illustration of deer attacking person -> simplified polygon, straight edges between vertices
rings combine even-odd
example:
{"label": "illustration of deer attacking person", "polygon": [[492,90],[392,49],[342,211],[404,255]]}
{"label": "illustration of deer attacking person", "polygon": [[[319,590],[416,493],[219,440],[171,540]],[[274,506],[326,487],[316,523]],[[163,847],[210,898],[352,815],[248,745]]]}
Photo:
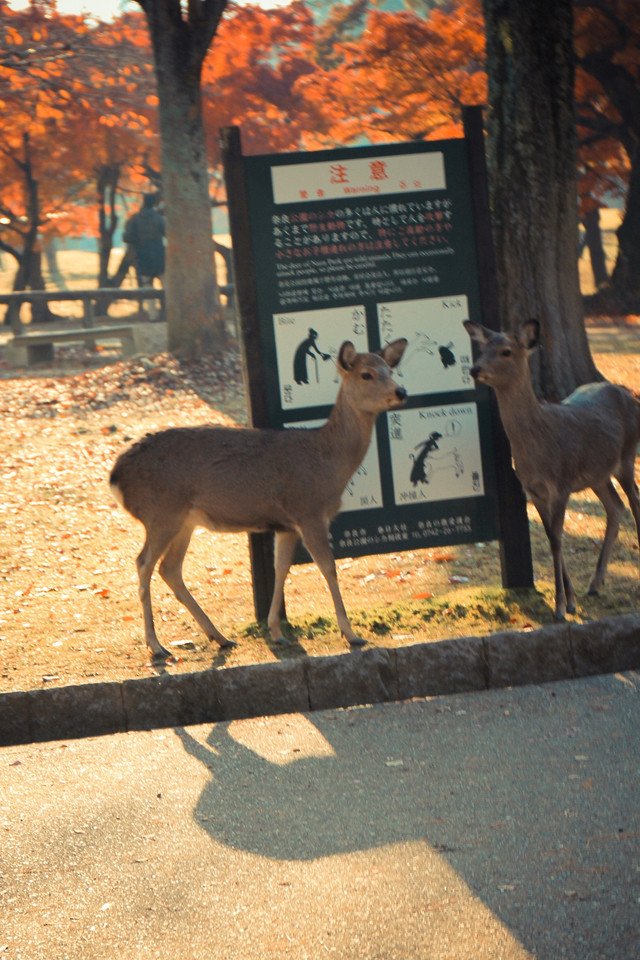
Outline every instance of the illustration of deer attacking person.
{"label": "illustration of deer attacking person", "polygon": [[128,512],[145,526],[146,540],[136,562],[146,641],[154,663],[173,659],[160,643],[155,632],[150,589],[151,576],[158,561],[160,575],[210,640],[224,647],[234,645],[213,624],[183,583],[182,563],[195,527],[222,532],[273,532],[275,536],[275,584],[267,622],[273,642],[286,643],[280,620],[285,582],[300,537],[326,580],[333,600],[339,629],[352,647],[367,642],[355,634],[345,611],[329,541],[329,524],[340,509],[342,492],[367,453],[377,415],[400,408],[406,403],[406,391],[393,380],[392,369],[400,363],[407,341],[401,337],[374,353],[358,353],[350,341],[343,342],[336,361],[341,381],[336,401],[326,424],[317,429],[262,429],[223,427],[211,425],[169,429],[150,434],[121,454],[110,475],[111,491]]}
{"label": "illustration of deer attacking person", "polygon": [[611,551],[617,536],[624,505],[612,482],[613,476],[627,496],[635,522],[640,546],[640,499],[634,476],[635,459],[640,435],[640,403],[627,388],[603,381],[581,385],[560,403],[540,402],[534,391],[528,361],[540,338],[539,322],[534,320],[523,323],[515,335],[494,331],[468,320],[463,324],[471,337],[481,348],[470,372],[474,379],[493,388],[504,428],[510,443],[516,475],[538,511],[550,544],[555,577],[555,619],[560,620],[576,612],[576,595],[563,557],[562,540],[565,512],[570,494],[590,488],[602,502],[606,515],[605,536],[588,592],[595,595],[602,587]]}

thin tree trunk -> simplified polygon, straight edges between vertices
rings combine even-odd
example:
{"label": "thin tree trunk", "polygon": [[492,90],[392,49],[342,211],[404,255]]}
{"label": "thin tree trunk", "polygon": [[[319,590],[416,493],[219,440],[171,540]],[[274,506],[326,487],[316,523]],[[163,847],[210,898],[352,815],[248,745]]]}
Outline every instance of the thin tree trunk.
{"label": "thin tree trunk", "polygon": [[126,245],[118,267],[113,276],[107,278],[105,286],[110,287],[117,288],[121,287],[131,268],[135,266],[135,251],[130,245]]}
{"label": "thin tree trunk", "polygon": [[590,261],[596,290],[606,283],[608,278],[605,253],[602,241],[602,235],[600,225],[600,211],[598,207],[594,207],[594,209],[588,212],[583,219],[586,236],[586,245],[589,251]]}
{"label": "thin tree trunk", "polygon": [[[29,133],[24,133],[23,138],[23,160],[17,163],[23,173],[26,202],[27,225],[23,235],[24,245],[18,260],[18,269],[14,279],[13,292],[29,290],[45,290],[45,286],[41,261],[41,251],[38,245],[38,235],[40,212],[38,185],[32,167]],[[32,322],[45,322],[55,319],[46,303],[32,306]],[[5,323],[16,329],[20,328],[20,306],[9,305],[5,317]]]}
{"label": "thin tree trunk", "polygon": [[[581,59],[581,66],[599,82],[621,119],[617,128],[620,141],[627,154],[630,166],[628,190],[623,220],[618,230],[618,253],[610,283],[610,292],[620,305],[636,312],[640,295],[640,88],[637,78],[637,71],[629,58],[631,46],[626,50],[626,37],[623,43],[598,50],[589,50]],[[621,23],[616,16],[615,5],[601,4],[602,15],[609,18],[615,33],[624,33],[624,19]]]}
{"label": "thin tree trunk", "polygon": [[60,269],[57,257],[58,248],[55,236],[43,244],[43,252],[46,262],[50,280],[54,283],[59,290],[67,289],[66,283]]}
{"label": "thin tree trunk", "polygon": [[[31,252],[30,259],[29,278],[28,287],[32,290],[39,290],[44,291],[46,288],[42,268],[42,252],[38,244]],[[47,303],[35,303],[31,305],[32,323],[44,323],[53,321],[60,318],[51,312]]]}
{"label": "thin tree trunk", "polygon": [[630,162],[629,182],[623,219],[617,231],[618,245],[618,253],[611,279],[612,289],[626,302],[635,300],[634,306],[637,310],[640,297],[640,145],[636,144],[627,146]]}
{"label": "thin tree trunk", "polygon": [[113,163],[101,167],[97,176],[97,186],[99,221],[99,264],[98,287],[104,287],[108,285],[108,267],[113,244],[113,237],[118,224],[118,220],[115,203],[120,175],[120,164]]}

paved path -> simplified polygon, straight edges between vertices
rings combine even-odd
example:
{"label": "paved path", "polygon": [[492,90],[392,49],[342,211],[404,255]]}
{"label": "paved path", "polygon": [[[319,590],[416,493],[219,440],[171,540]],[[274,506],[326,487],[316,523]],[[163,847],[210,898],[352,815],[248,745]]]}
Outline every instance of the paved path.
{"label": "paved path", "polygon": [[640,674],[632,672],[557,683],[366,707],[0,748],[0,960],[147,960],[305,960],[334,956],[343,960],[635,960],[640,951]]}

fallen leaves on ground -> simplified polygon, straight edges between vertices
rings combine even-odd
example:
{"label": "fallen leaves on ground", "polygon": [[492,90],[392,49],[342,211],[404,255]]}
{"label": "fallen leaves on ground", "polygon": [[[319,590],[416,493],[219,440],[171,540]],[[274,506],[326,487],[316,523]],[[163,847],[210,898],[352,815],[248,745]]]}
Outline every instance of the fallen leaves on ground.
{"label": "fallen leaves on ground", "polygon": [[[231,348],[224,356],[186,363],[166,354],[130,361],[94,366],[96,358],[69,348],[56,368],[14,372],[0,365],[0,410],[3,425],[0,456],[0,691],[148,676],[134,559],[142,546],[143,528],[115,504],[108,487],[108,474],[121,449],[151,430],[203,422],[244,423],[246,410],[239,353]],[[498,544],[481,544],[339,560],[338,569],[345,604],[359,630],[372,642],[387,646],[500,629],[532,629],[552,611],[544,596],[551,596],[549,551],[534,514],[530,514],[540,594],[535,610],[501,593]],[[275,648],[255,626],[247,537],[196,531],[185,564],[185,581],[222,632],[240,642],[224,654],[202,637],[194,623],[156,574],[152,583],[158,634],[167,648],[179,646],[181,661],[170,672],[182,672],[296,656],[346,652],[347,646],[338,633],[326,584],[313,564],[291,569],[286,593],[287,611],[298,638],[287,651]],[[568,563],[583,594],[595,561],[604,524],[601,507],[583,496],[567,517]],[[620,612],[637,603],[638,553],[627,516],[603,597],[589,602],[585,616]],[[612,380],[640,384],[640,354],[602,351],[595,362]]]}

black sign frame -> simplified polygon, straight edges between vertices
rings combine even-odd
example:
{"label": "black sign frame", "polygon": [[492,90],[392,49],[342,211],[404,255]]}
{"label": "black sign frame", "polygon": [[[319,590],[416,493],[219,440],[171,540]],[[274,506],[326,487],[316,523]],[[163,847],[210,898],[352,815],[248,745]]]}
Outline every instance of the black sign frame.
{"label": "black sign frame", "polygon": [[[474,384],[468,373],[473,352],[462,322],[467,316],[497,330],[499,325],[480,107],[464,109],[465,139],[253,157],[242,156],[238,127],[221,130],[234,259],[236,297],[251,425],[275,428],[314,425],[327,418],[332,402],[328,371],[342,339],[351,339],[362,349],[376,349],[397,336],[413,332],[414,362],[408,373],[409,402],[403,413],[378,418],[367,477],[355,478],[346,496],[356,508],[341,511],[332,524],[332,545],[336,558],[499,539],[504,587],[530,587],[533,580],[526,501],[511,467],[510,452],[491,392]],[[273,584],[272,535],[250,535],[250,545],[256,617],[265,619]],[[371,176],[392,179],[381,184],[382,196],[372,193]],[[423,311],[430,313],[429,332],[415,326]],[[327,186],[332,177],[347,178],[352,186]],[[434,481],[444,493],[443,499],[433,499]],[[300,359],[295,377],[290,361],[295,352]],[[324,190],[353,192],[327,197]],[[457,483],[464,493],[452,498]],[[301,550],[298,563],[310,559]]]}

